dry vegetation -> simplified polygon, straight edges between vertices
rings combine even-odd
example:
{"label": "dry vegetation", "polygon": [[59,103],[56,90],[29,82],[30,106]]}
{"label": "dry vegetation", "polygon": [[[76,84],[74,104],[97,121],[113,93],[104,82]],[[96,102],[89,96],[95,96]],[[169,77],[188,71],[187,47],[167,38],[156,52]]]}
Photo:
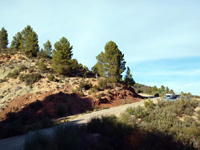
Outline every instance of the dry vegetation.
{"label": "dry vegetation", "polygon": [[51,60],[47,58],[46,59],[34,58],[28,58],[22,54],[16,53],[12,55],[8,54],[0,55],[1,63],[0,73],[1,72],[0,80],[0,87],[1,85],[0,94],[0,119],[1,133],[0,138],[2,138],[25,133],[30,130],[48,127],[53,125],[52,119],[63,117],[90,111],[103,109],[123,104],[135,102],[140,100],[138,95],[133,91],[127,89],[121,84],[111,83],[107,80],[103,78],[96,79],[95,75],[88,77],[68,77],[54,73],[51,67]]}

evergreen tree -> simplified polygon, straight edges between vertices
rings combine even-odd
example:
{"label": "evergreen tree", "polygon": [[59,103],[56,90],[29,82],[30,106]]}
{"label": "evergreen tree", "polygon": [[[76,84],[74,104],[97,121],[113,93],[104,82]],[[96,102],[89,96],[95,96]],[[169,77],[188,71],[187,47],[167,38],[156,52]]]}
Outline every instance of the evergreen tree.
{"label": "evergreen tree", "polygon": [[[22,36],[20,32],[19,32],[14,36],[13,37],[13,41],[11,43],[11,49],[15,49],[20,50],[21,40],[22,40]],[[22,46],[21,45],[21,47],[22,47]]]}
{"label": "evergreen tree", "polygon": [[127,87],[129,88],[135,84],[135,82],[133,78],[129,67],[127,67],[127,71],[125,76],[124,81]]}
{"label": "evergreen tree", "polygon": [[47,42],[43,44],[44,48],[44,53],[45,53],[47,57],[51,57],[52,51],[52,46],[50,41],[48,39]]}
{"label": "evergreen tree", "polygon": [[109,41],[105,46],[105,52],[102,52],[96,57],[98,61],[96,65],[95,66],[97,69],[99,75],[102,76],[107,77],[111,80],[110,81],[116,82],[121,80],[122,76],[121,74],[123,73],[126,68],[125,67],[124,55],[118,48],[118,47],[115,42],[111,41]]}
{"label": "evergreen tree", "polygon": [[165,88],[162,84],[160,88],[161,92],[164,92],[165,90]]}
{"label": "evergreen tree", "polygon": [[169,89],[170,88],[166,87],[166,93],[169,93]]}
{"label": "evergreen tree", "polygon": [[69,70],[70,61],[73,54],[72,53],[72,48],[74,47],[70,46],[70,42],[64,37],[62,37],[59,41],[54,44],[55,49],[53,50],[52,59],[53,62],[52,67],[54,71],[60,74],[62,74],[67,75]]}
{"label": "evergreen tree", "polygon": [[33,30],[30,25],[26,25],[28,26],[24,28],[21,33],[22,37],[20,43],[20,49],[23,50],[24,50],[26,46],[26,42],[27,38],[32,31],[33,33]]}
{"label": "evergreen tree", "polygon": [[39,51],[38,38],[37,34],[33,31],[32,30],[26,38],[25,44],[26,42],[25,47],[24,51],[25,49],[25,54],[29,57],[33,57],[37,56],[37,52]]}
{"label": "evergreen tree", "polygon": [[0,32],[0,49],[6,49],[8,44],[8,38],[7,29],[6,31],[4,27],[3,26]]}
{"label": "evergreen tree", "polygon": [[38,68],[42,71],[43,71],[43,72],[47,70],[47,67],[44,62],[44,59],[41,59],[38,64]]}

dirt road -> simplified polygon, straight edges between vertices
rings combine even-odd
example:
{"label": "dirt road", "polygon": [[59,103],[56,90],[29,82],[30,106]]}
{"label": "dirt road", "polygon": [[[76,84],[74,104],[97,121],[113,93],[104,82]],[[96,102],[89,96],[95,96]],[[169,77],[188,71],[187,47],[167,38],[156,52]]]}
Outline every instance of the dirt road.
{"label": "dirt road", "polygon": [[[142,100],[142,101],[130,104],[120,105],[122,106],[115,107],[108,109],[103,110],[94,112],[80,116],[76,118],[69,122],[63,124],[61,125],[76,124],[83,124],[89,122],[92,118],[97,117],[99,117],[113,114],[118,115],[123,112],[129,107],[132,107],[143,106],[145,100]],[[23,145],[25,137],[29,134],[26,134],[27,135],[18,136],[5,139],[1,140],[0,141],[0,150],[21,150],[24,148],[22,147]],[[46,134],[51,135],[56,127],[54,127],[46,129],[40,130]],[[151,98],[151,100],[155,103],[157,102],[157,98]],[[28,133],[30,134],[32,133]]]}

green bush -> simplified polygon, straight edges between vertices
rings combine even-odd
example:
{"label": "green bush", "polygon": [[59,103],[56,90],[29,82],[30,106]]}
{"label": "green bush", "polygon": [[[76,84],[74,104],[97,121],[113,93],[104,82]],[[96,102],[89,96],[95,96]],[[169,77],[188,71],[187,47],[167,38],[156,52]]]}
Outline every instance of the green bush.
{"label": "green bush", "polygon": [[42,71],[43,71],[43,72],[47,70],[47,67],[44,63],[44,59],[41,59],[38,64],[38,68]]}
{"label": "green bush", "polygon": [[14,70],[12,71],[14,72],[10,72],[7,76],[8,78],[12,78],[16,79],[20,73],[21,72],[17,69],[16,69]]}
{"label": "green bush", "polygon": [[81,89],[90,90],[88,89],[92,88],[92,84],[88,82],[82,82],[82,80],[79,84],[79,88],[81,92],[83,90]]}
{"label": "green bush", "polygon": [[93,88],[95,91],[100,91],[102,89],[98,86],[100,85],[94,85]]}
{"label": "green bush", "polygon": [[108,80],[106,79],[99,79],[98,84],[101,89],[104,90],[108,87]]}
{"label": "green bush", "polygon": [[19,78],[21,82],[25,82],[27,84],[25,85],[30,85],[30,86],[35,83],[39,81],[41,79],[41,75],[38,73],[31,73],[29,74],[21,74],[19,77]]}
{"label": "green bush", "polygon": [[154,108],[154,104],[152,100],[147,100],[149,101],[145,101],[144,104],[145,108],[149,109],[153,109]]}
{"label": "green bush", "polygon": [[51,74],[46,77],[51,81],[57,82],[59,80],[57,79],[56,79],[54,75]]}
{"label": "green bush", "polygon": [[19,72],[26,70],[28,68],[26,66],[22,64],[23,65],[20,65],[18,69],[19,69]]}

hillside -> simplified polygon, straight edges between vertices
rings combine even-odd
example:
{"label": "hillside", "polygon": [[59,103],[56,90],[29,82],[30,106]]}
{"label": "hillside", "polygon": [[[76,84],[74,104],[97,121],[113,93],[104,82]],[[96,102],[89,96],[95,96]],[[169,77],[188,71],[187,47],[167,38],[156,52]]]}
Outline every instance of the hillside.
{"label": "hillside", "polygon": [[18,53],[10,54],[11,53],[3,54],[0,55],[0,103],[0,124],[2,127],[8,124],[12,124],[17,120],[24,125],[30,125],[36,123],[42,119],[54,119],[62,117],[81,113],[94,110],[103,109],[133,102],[139,101],[142,97],[136,94],[133,88],[128,89],[121,83],[110,83],[105,78],[101,78],[96,79],[94,75],[88,71],[85,78],[79,76],[75,77],[69,77],[57,74],[52,71],[50,67],[51,65],[51,59],[44,59],[44,63],[46,67],[45,71],[40,69],[38,64],[41,59],[37,58],[29,58],[22,54]]}

